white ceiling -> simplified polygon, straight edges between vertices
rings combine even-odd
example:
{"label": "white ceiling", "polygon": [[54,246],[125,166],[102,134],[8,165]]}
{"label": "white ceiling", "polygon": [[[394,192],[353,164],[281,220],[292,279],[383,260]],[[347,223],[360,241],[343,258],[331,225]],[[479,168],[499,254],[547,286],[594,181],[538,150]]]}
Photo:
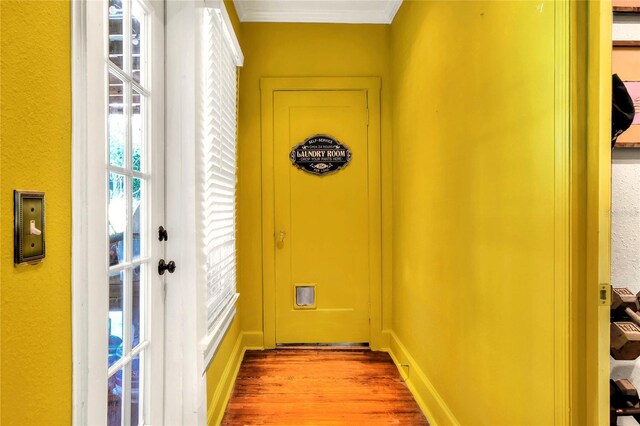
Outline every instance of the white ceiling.
{"label": "white ceiling", "polygon": [[403,0],[233,0],[240,20],[244,22],[295,22],[318,23],[364,23],[387,24],[391,23]]}

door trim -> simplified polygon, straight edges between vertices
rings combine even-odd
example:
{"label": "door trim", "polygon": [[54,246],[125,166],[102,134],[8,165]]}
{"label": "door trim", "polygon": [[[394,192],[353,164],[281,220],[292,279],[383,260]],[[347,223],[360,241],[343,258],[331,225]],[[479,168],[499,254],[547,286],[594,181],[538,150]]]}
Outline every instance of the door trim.
{"label": "door trim", "polygon": [[554,244],[555,248],[554,285],[554,327],[556,331],[554,345],[554,410],[555,424],[570,424],[570,418],[570,339],[570,320],[571,238],[571,210],[570,185],[571,179],[570,130],[570,63],[569,40],[570,32],[569,21],[570,17],[569,2],[556,2],[554,6],[555,18],[555,28],[554,41],[555,45],[554,88],[555,93],[554,144],[555,157],[554,162],[555,175],[554,184]]}
{"label": "door trim", "polygon": [[106,393],[107,373],[106,352],[101,359],[102,346],[93,344],[98,335],[106,337],[106,329],[88,320],[94,315],[106,315],[107,310],[101,298],[102,294],[89,284],[104,280],[104,271],[108,270],[107,257],[101,254],[107,245],[106,226],[106,209],[101,209],[106,199],[106,187],[103,174],[95,171],[105,170],[106,153],[104,147],[105,140],[89,139],[88,128],[96,134],[106,134],[104,117],[93,106],[106,104],[106,91],[104,87],[104,76],[105,68],[103,50],[94,48],[102,45],[104,25],[102,21],[96,22],[96,8],[100,8],[103,3],[84,0],[71,2],[72,12],[72,179],[71,185],[72,199],[71,219],[72,223],[71,247],[72,251],[72,293],[73,407],[72,418],[75,424],[98,424],[106,420]]}
{"label": "door trim", "polygon": [[586,416],[583,424],[605,424],[609,422],[610,328],[610,303],[599,301],[599,285],[610,286],[611,272],[610,258],[611,162],[611,66],[612,36],[611,1],[604,0],[599,2],[587,2],[585,6],[578,2],[575,7],[586,7],[586,20],[578,20],[579,42],[586,43],[586,73],[578,76],[586,79],[586,84],[575,90],[585,90],[578,99],[586,104],[586,110],[580,110],[577,105],[574,114],[582,114],[576,118],[584,127],[578,130],[586,132],[585,139],[578,139],[582,134],[576,133],[576,139],[580,144],[581,154],[586,161],[586,175],[582,175],[586,193],[586,204],[582,218],[585,222],[586,230],[585,242],[586,278],[580,295],[585,305],[586,318],[583,327],[586,347],[579,348],[585,351],[585,398],[584,405]]}
{"label": "door trim", "polygon": [[282,91],[365,91],[367,95],[367,107],[369,111],[369,124],[367,132],[369,149],[368,167],[369,185],[369,210],[370,214],[369,233],[369,244],[370,328],[370,345],[372,349],[382,349],[384,345],[382,327],[382,255],[381,235],[382,231],[381,212],[381,133],[380,96],[381,82],[379,77],[305,77],[303,78],[262,78],[260,82],[261,94],[261,104],[262,182],[262,242],[263,316],[264,348],[274,348],[276,344],[276,333],[275,228],[273,145],[274,92]]}
{"label": "door trim", "polygon": [[88,191],[87,172],[89,157],[88,152],[87,107],[88,103],[87,70],[87,42],[86,35],[87,21],[86,2],[74,0],[71,4],[72,46],[72,180],[72,288],[72,331],[73,361],[73,424],[88,424],[87,402],[88,398],[88,305],[88,284],[89,280],[88,253],[90,246],[88,230]]}

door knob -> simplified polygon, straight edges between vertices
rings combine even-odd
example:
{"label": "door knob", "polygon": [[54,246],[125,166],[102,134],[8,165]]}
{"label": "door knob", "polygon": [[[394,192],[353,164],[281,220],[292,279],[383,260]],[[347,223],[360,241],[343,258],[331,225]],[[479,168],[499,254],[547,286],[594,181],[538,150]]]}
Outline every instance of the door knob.
{"label": "door knob", "polygon": [[168,271],[170,273],[174,273],[175,269],[176,269],[176,265],[174,261],[170,261],[166,264],[164,259],[159,260],[158,268],[158,272],[160,275],[164,275],[165,271]]}
{"label": "door knob", "polygon": [[286,236],[286,232],[284,231],[280,231],[278,235],[277,244],[277,245],[280,249],[284,244],[284,240]]}

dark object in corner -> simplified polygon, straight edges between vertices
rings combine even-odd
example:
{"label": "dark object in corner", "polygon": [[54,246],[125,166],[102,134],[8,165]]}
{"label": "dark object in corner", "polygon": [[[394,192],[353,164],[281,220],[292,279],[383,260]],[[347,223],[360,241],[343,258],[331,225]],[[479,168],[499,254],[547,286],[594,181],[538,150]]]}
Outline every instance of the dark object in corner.
{"label": "dark object in corner", "polygon": [[622,379],[615,381],[610,379],[610,426],[617,426],[618,417],[627,416],[632,416],[636,421],[640,421],[640,401],[637,390],[628,379]]}
{"label": "dark object in corner", "polygon": [[611,147],[614,147],[618,136],[628,129],[631,125],[634,119],[635,114],[635,110],[633,102],[624,84],[617,74],[613,74],[612,79],[612,114],[611,118],[612,122],[611,139]]}

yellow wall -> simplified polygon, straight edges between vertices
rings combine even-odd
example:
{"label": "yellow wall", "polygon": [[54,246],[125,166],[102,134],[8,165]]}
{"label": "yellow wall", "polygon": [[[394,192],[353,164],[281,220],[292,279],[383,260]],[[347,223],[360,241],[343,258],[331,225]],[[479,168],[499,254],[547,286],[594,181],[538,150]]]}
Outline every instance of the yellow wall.
{"label": "yellow wall", "polygon": [[235,34],[238,39],[241,44],[242,42],[241,37],[241,33],[240,22],[232,0],[223,0],[226,9],[231,21]]}
{"label": "yellow wall", "polygon": [[243,354],[241,331],[237,317],[231,324],[229,330],[221,343],[215,356],[207,371],[206,379],[207,385],[207,424],[215,425],[220,423],[220,417],[224,412],[231,391],[233,386],[233,381]]}
{"label": "yellow wall", "polygon": [[[552,2],[423,2],[405,1],[392,25],[391,44],[393,71],[393,333],[414,360],[408,375],[421,369],[454,418],[462,424],[554,424],[554,6]],[[450,419],[435,414],[433,420],[446,425]]]}
{"label": "yellow wall", "polygon": [[[260,89],[259,82],[261,77],[284,77],[377,76],[382,78],[382,137],[383,223],[390,223],[391,211],[389,186],[391,181],[390,109],[388,39],[388,25],[333,25],[311,24],[243,23],[241,27],[245,64],[241,72],[238,162],[238,283],[240,295],[240,307],[242,330],[261,333],[263,329],[262,317],[261,196],[261,176]],[[390,300],[388,288],[390,281],[390,252],[383,250],[383,276],[386,282],[382,292],[385,300],[383,325],[390,325]],[[385,227],[383,234],[383,245],[390,246],[390,227]]]}
{"label": "yellow wall", "polygon": [[[70,245],[71,225],[71,107],[70,2],[25,2],[4,0],[0,2],[1,26],[1,146],[0,167],[2,171],[0,211],[1,269],[0,275],[1,299],[1,414],[0,423],[4,425],[67,425],[71,423],[71,395],[72,369],[71,358]],[[43,263],[37,266],[13,267],[13,189],[40,190],[46,193],[47,255]]]}
{"label": "yellow wall", "polygon": [[[260,128],[259,77],[294,76],[382,76],[383,229],[384,324],[415,362],[408,372],[410,380],[417,369],[424,372],[454,418],[465,424],[550,424],[553,420],[553,267],[553,190],[553,16],[550,2],[405,2],[392,27],[367,25],[241,24],[229,10],[247,59],[241,73],[238,204],[238,239],[240,311],[207,375],[209,402],[228,390],[218,384],[231,375],[243,348],[258,345],[262,328]],[[70,3],[59,1],[28,2],[0,1],[1,92],[0,155],[0,345],[0,424],[65,425],[71,423],[70,180],[71,115],[70,100]],[[47,259],[39,266],[14,268],[12,189],[45,190],[47,197]],[[391,269],[391,217],[393,213],[393,265]],[[389,293],[393,271],[393,322]],[[598,249],[592,250],[592,260],[597,261]],[[595,402],[590,418],[598,415]]]}

